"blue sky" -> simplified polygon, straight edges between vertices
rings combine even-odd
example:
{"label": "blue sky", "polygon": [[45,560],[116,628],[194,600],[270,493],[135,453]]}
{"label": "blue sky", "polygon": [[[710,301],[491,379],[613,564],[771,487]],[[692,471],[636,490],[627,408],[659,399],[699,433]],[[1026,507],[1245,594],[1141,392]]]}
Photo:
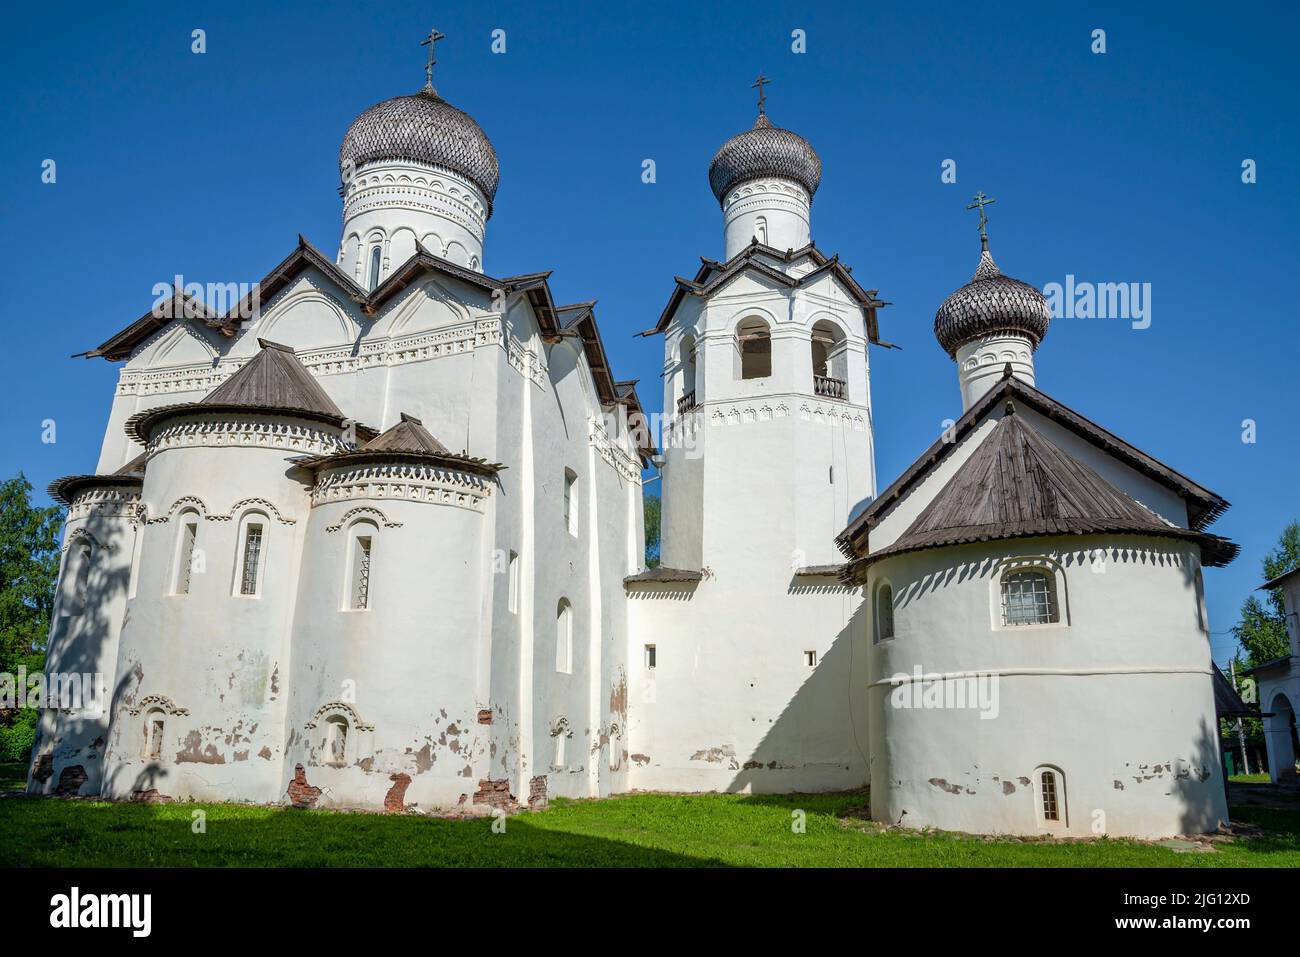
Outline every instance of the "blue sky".
{"label": "blue sky", "polygon": [[[339,238],[337,146],[350,121],[371,103],[421,86],[424,52],[417,43],[433,23],[444,32],[435,81],[442,95],[478,119],[499,152],[502,175],[484,261],[494,276],[549,268],[558,300],[599,299],[597,313],[616,374],[643,379],[642,398],[659,407],[660,342],[631,336],[654,323],[677,275],[722,252],[721,215],[707,185],[707,164],[719,144],[753,122],[755,73],[766,72],[772,121],[805,134],[823,157],[824,177],[813,207],[813,237],[895,305],[881,312],[882,335],[903,348],[872,353],[880,486],[887,484],[961,411],[953,365],[932,338],[933,311],[976,267],[976,217],[963,208],[977,188],[998,198],[989,211],[992,249],[1005,272],[1037,285],[1077,280],[1151,283],[1151,327],[1100,319],[1058,319],[1037,355],[1039,387],[1235,503],[1213,529],[1244,545],[1236,564],[1207,574],[1215,659],[1227,657],[1238,604],[1260,580],[1259,563],[1286,521],[1300,517],[1295,284],[1299,251],[1297,7],[1184,3],[1145,11],[1132,4],[609,4],[21,4],[9,13],[0,44],[6,150],[1,151],[0,260],[6,269],[4,379],[9,395],[0,476],[22,469],[39,489],[55,476],[94,468],[118,367],[72,358],[147,311],[153,285],[178,273],[198,282],[256,281],[291,250],[299,232],[332,254]],[[192,29],[206,30],[207,54],[190,53]],[[57,160],[57,183],[41,184],[41,162]],[[957,160],[957,184],[940,182],[943,160]],[[1258,183],[1241,183],[1242,160],[1256,160]],[[41,422],[57,421],[57,443],[41,443]],[[506,54],[490,52],[493,29],[506,30]],[[644,158],[656,160],[657,183],[640,182]],[[1106,54],[1091,53],[1093,29],[1106,30]],[[791,52],[794,29],[806,31],[807,53]],[[1256,421],[1257,442],[1242,442],[1242,420]]]}

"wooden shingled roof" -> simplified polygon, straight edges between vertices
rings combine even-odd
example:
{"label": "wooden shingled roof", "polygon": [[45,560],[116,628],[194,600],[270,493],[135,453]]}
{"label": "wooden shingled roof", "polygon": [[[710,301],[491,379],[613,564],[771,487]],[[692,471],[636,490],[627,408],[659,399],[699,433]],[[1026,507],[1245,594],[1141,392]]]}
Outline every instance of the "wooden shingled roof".
{"label": "wooden shingled roof", "polygon": [[1012,375],[1009,366],[1004,372],[1003,379],[967,410],[945,434],[938,439],[841,532],[835,541],[844,555],[851,559],[868,554],[868,534],[889,511],[915,489],[986,417],[997,403],[1013,400],[1053,421],[1134,470],[1177,494],[1186,505],[1191,530],[1202,531],[1217,519],[1230,505],[1225,499],[1179,472],[1141,451],[1075,411]]}
{"label": "wooden shingled roof", "polygon": [[[341,426],[347,419],[323,388],[296,358],[291,348],[259,338],[261,351],[200,401],[156,407],[134,415],[126,423],[127,434],[142,445],[148,445],[150,430],[158,423],[173,416],[198,412],[245,412],[286,413],[299,417]],[[360,425],[357,430],[366,437],[374,436],[374,431]]]}
{"label": "wooden shingled roof", "polygon": [[1010,403],[1006,414],[900,537],[889,546],[858,560],[861,564],[902,553],[959,544],[1048,535],[1088,535],[1102,533],[1129,533],[1181,538],[1201,544],[1203,565],[1225,565],[1235,557],[1239,547],[1227,540],[1171,524],[1124,493],[1036,429]]}
{"label": "wooden shingled roof", "polygon": [[462,453],[453,453],[423,426],[421,420],[405,413],[401,413],[399,422],[384,432],[371,438],[358,448],[328,454],[305,457],[295,460],[296,465],[314,470],[369,463],[417,462],[467,472],[491,478],[506,467],[502,464],[494,463]]}
{"label": "wooden shingled roof", "polygon": [[112,473],[102,474],[89,474],[65,476],[55,480],[47,486],[47,491],[52,499],[64,505],[69,505],[77,493],[82,489],[95,486],[129,486],[143,483],[147,454],[143,452]]}
{"label": "wooden shingled roof", "polygon": [[449,450],[425,428],[420,420],[405,413],[401,413],[399,422],[394,426],[365,444],[362,448],[367,451],[430,453],[442,455],[451,454]]}

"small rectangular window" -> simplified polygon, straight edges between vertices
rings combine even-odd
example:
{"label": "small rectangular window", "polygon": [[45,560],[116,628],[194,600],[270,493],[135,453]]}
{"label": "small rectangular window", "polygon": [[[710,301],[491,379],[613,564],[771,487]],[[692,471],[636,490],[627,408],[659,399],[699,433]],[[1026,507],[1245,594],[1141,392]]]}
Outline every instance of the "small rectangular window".
{"label": "small rectangular window", "polygon": [[372,538],[367,535],[359,535],[354,540],[352,597],[351,608],[360,610],[369,608],[369,600],[372,548]]}
{"label": "small rectangular window", "polygon": [[196,521],[188,522],[183,526],[177,562],[175,594],[189,594],[195,551],[198,525]]}
{"label": "small rectangular window", "polygon": [[645,647],[645,665],[647,669],[654,670],[657,665],[657,652],[656,645],[648,643]]}
{"label": "small rectangular window", "polygon": [[519,558],[517,552],[511,551],[509,555],[507,572],[508,578],[508,609],[511,614],[518,614],[519,569]]}
{"label": "small rectangular window", "polygon": [[809,650],[804,652],[805,662],[808,667],[815,667],[817,663],[817,652],[814,650]]}
{"label": "small rectangular window", "polygon": [[259,523],[249,523],[246,528],[244,545],[240,591],[240,595],[253,596],[258,595],[259,587],[259,572],[262,544],[263,526]]}

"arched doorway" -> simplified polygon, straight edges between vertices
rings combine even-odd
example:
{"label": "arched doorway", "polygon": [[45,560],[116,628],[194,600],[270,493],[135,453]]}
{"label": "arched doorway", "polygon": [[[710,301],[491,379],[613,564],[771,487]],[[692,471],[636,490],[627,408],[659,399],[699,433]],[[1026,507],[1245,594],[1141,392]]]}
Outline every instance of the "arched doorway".
{"label": "arched doorway", "polygon": [[1266,740],[1272,778],[1275,783],[1294,783],[1296,779],[1297,736],[1294,709],[1285,694],[1277,693],[1268,709],[1272,716],[1265,719]]}

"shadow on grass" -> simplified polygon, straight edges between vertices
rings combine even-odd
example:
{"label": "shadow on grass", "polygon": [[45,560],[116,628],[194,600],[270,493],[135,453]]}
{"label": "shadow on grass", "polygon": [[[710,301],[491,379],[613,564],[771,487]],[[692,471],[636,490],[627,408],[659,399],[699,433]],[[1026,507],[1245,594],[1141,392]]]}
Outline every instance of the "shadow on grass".
{"label": "shadow on grass", "polygon": [[525,814],[506,818],[504,832],[493,831],[493,819],[440,819],[421,816],[314,811],[234,805],[165,804],[114,804],[34,798],[14,798],[0,801],[0,866],[64,867],[250,866],[263,867],[727,867],[717,858],[695,856],[537,825]]}

